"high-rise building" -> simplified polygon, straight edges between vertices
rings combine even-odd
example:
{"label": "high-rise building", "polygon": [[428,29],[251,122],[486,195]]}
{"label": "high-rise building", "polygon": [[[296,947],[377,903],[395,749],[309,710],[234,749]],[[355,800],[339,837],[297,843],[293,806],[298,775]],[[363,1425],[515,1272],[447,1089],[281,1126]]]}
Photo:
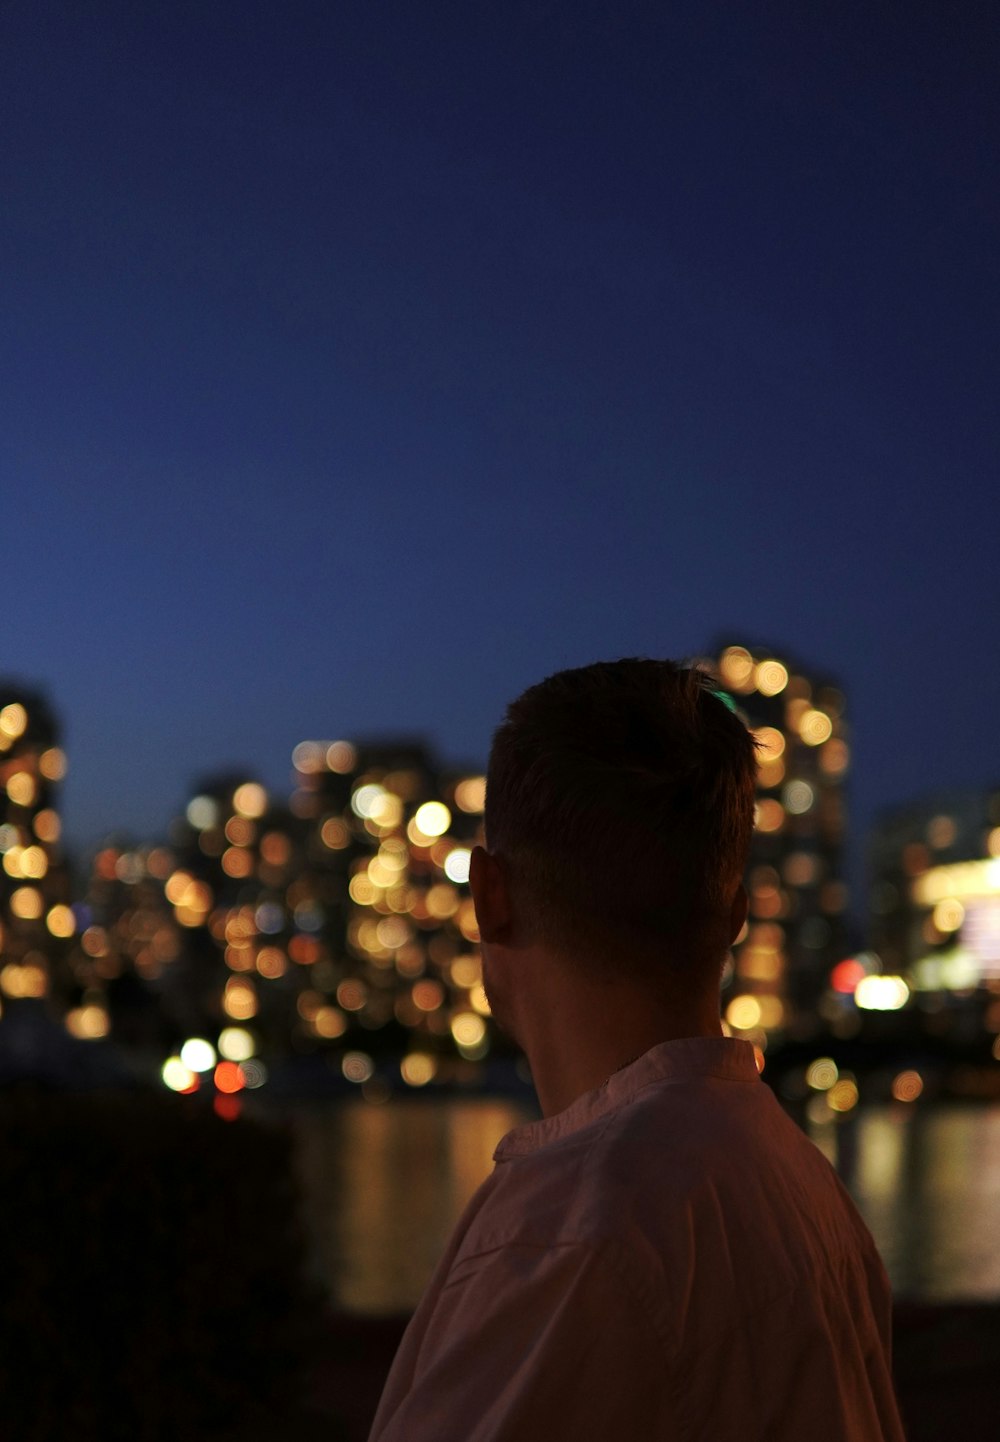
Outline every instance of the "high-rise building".
{"label": "high-rise building", "polygon": [[847,894],[843,864],[846,821],[844,783],[850,759],[844,692],[832,678],[812,672],[772,649],[726,641],[702,662],[722,687],[723,698],[750,727],[758,744],[759,777],[755,827],[747,876],[750,903],[748,923],[733,950],[733,964],[725,995],[725,1016],[732,1030],[765,1046],[769,1037],[805,1036],[818,1025],[817,1007],[832,966],[845,956]]}
{"label": "high-rise building", "polygon": [[174,830],[174,863],[164,887],[180,943],[169,974],[189,1005],[188,1030],[242,1032],[241,1046],[273,1056],[326,1053],[348,1079],[365,1083],[381,1056],[402,1056],[401,1077],[414,1086],[483,1058],[491,1043],[472,904],[467,885],[470,851],[478,834],[484,791],[482,776],[443,772],[422,744],[404,740],[375,743],[303,742],[293,751],[294,790],[287,806],[277,806],[260,783],[242,776],[219,777],[200,786]]}
{"label": "high-rise building", "polygon": [[70,904],[70,881],[60,846],[61,826],[56,800],[58,784],[66,770],[66,757],[59,745],[57,722],[44,697],[11,682],[0,682],[0,894],[0,990],[8,999],[53,997],[62,1010],[77,1000],[68,956],[69,942],[77,927]]}
{"label": "high-rise building", "polygon": [[870,839],[870,935],[882,971],[902,976],[930,1031],[950,1031],[961,1026],[976,1032],[985,1016],[988,1031],[1000,1032],[1000,788],[942,791],[881,814]]}

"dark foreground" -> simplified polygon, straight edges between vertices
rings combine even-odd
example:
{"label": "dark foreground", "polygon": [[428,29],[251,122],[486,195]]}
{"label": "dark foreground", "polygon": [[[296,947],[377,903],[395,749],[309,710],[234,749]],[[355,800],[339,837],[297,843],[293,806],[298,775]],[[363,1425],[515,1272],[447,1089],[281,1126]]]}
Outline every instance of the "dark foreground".
{"label": "dark foreground", "polygon": [[[0,1385],[3,1437],[31,1442],[364,1442],[406,1318],[331,1314],[307,1274],[290,1137],[280,1128],[224,1123],[202,1110],[145,1096],[82,1097],[36,1089],[0,1092]],[[897,1386],[910,1442],[994,1436],[1000,1409],[1000,1305],[928,1305],[902,1302],[897,1307],[895,1349]]]}
{"label": "dark foreground", "polygon": [[[927,1305],[900,1303],[896,1310],[895,1364],[897,1388],[909,1442],[943,1442],[954,1437],[984,1437],[993,1435],[1000,1409],[1000,1305]],[[280,1435],[284,1442],[365,1442],[384,1378],[407,1318],[361,1318],[340,1315],[327,1318],[321,1344],[306,1375],[304,1395],[293,1417],[262,1416],[253,1432],[241,1431],[242,1442],[262,1442]]]}

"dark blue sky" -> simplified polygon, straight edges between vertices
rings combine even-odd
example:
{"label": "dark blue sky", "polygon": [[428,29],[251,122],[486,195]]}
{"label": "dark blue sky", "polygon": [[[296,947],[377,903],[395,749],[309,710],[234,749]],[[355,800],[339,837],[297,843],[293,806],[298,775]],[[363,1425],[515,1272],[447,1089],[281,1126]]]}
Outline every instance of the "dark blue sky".
{"label": "dark blue sky", "polygon": [[71,766],[63,806],[70,836],[84,842],[115,826],[160,832],[197,775],[237,762],[284,787],[292,744],[305,737],[420,730],[454,760],[481,760],[505,701],[549,670],[605,656],[698,653],[719,632],[767,641],[843,678],[854,724],[854,820],[932,786],[998,781],[997,261],[1000,22],[992,5],[510,3],[232,0],[8,0],[0,5],[0,572],[6,621],[0,672],[44,686],[63,715]]}

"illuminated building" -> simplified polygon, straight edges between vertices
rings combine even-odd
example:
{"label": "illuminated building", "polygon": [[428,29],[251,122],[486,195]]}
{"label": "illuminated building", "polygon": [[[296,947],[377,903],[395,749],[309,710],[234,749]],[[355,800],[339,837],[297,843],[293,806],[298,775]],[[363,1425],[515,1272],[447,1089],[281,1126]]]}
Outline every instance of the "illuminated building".
{"label": "illuminated building", "polygon": [[44,698],[10,682],[0,682],[0,981],[4,999],[53,997],[64,1006],[77,1000],[66,954],[77,925],[70,901],[69,878],[60,847],[61,825],[56,803],[57,787],[66,770],[66,758],[58,743],[58,726]]}
{"label": "illuminated building", "polygon": [[200,787],[173,830],[177,857],[164,888],[182,942],[175,974],[185,976],[185,994],[193,999],[188,1026],[207,1036],[214,1011],[214,1032],[238,1029],[265,1055],[327,1053],[349,1080],[367,1083],[379,1057],[398,1057],[404,1082],[416,1086],[486,1054],[490,1041],[472,905],[467,886],[469,853],[478,835],[484,788],[481,776],[443,774],[422,745],[407,741],[360,744],[303,741],[293,752],[295,789],[287,806],[277,806],[258,782],[242,776],[216,779]]}
{"label": "illuminated building", "polygon": [[829,678],[817,675],[770,649],[727,642],[701,663],[717,678],[727,703],[748,723],[758,743],[758,791],[755,826],[746,880],[750,903],[748,923],[733,950],[733,965],[725,996],[725,1014],[732,1031],[765,1046],[770,1035],[805,1035],[817,1026],[817,1006],[832,965],[844,956],[847,891],[842,875],[845,822],[844,782],[850,760],[843,691]]}
{"label": "illuminated building", "polygon": [[869,851],[872,885],[870,895],[870,930],[873,947],[884,971],[901,973],[932,1031],[953,1029],[961,1012],[971,1022],[985,1010],[988,1028],[1000,1033],[1000,787],[989,790],[944,791],[882,814],[873,830]]}
{"label": "illuminated building", "polygon": [[94,853],[85,896],[74,908],[79,928],[73,942],[72,966],[79,983],[95,1001],[100,1000],[117,1041],[136,1047],[160,1045],[172,1033],[174,1014],[184,1007],[182,977],[175,972],[180,948],[179,931],[164,894],[164,885],[175,864],[172,853],[166,847],[134,846],[117,837],[108,838]]}

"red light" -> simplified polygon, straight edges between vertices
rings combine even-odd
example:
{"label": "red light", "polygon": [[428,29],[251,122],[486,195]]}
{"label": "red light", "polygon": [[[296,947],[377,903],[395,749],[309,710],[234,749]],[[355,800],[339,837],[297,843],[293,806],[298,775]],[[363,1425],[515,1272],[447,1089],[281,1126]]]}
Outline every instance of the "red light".
{"label": "red light", "polygon": [[233,1121],[239,1116],[242,1106],[241,1098],[232,1095],[220,1094],[214,1098],[213,1105],[214,1111],[223,1121]]}
{"label": "red light", "polygon": [[844,994],[853,994],[860,981],[864,978],[867,973],[863,964],[855,959],[851,958],[842,961],[834,966],[830,974],[830,984],[835,991]]}
{"label": "red light", "polygon": [[214,1080],[217,1090],[222,1093],[229,1094],[238,1092],[245,1087],[245,1079],[242,1069],[237,1063],[230,1061],[222,1061],[215,1067]]}

